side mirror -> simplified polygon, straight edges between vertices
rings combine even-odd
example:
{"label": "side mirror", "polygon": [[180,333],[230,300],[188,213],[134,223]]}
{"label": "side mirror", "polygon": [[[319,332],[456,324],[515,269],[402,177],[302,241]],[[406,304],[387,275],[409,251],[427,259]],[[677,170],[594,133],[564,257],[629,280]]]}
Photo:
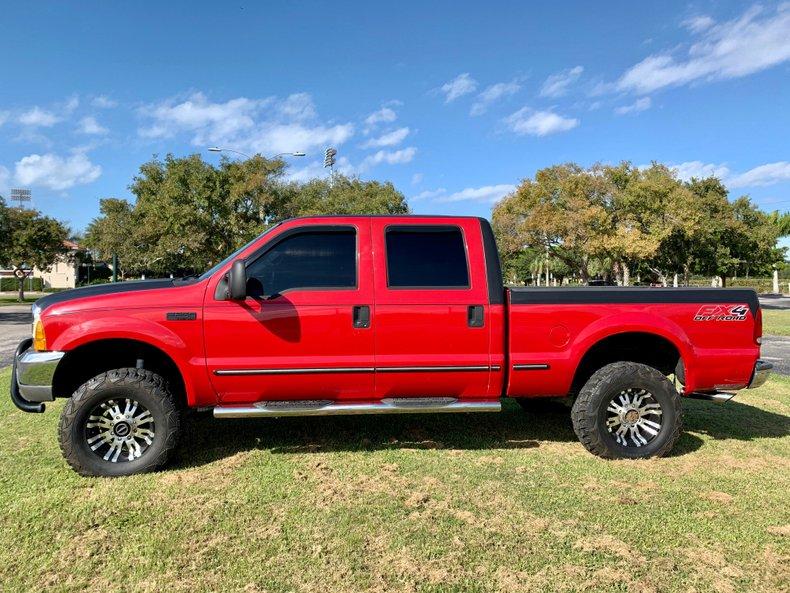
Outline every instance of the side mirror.
{"label": "side mirror", "polygon": [[246,297],[246,286],[247,282],[246,271],[246,266],[244,261],[240,259],[234,261],[229,273],[228,284],[228,292],[231,300],[244,300]]}

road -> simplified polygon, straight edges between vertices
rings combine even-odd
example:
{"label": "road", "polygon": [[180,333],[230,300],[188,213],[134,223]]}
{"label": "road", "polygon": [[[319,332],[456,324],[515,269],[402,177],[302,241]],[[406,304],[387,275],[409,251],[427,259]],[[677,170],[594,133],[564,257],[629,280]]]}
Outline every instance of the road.
{"label": "road", "polygon": [[[31,322],[30,305],[0,306],[0,369],[11,364],[15,349],[20,340],[31,335]],[[790,337],[774,336],[764,336],[761,354],[762,358],[774,364],[774,372],[784,375],[790,375]],[[765,309],[790,309],[790,298],[769,298],[760,298],[761,306]]]}
{"label": "road", "polygon": [[31,327],[32,319],[30,311],[31,305],[12,305],[0,307],[0,368],[12,364],[13,356],[15,350],[19,342],[23,339],[31,336]]}

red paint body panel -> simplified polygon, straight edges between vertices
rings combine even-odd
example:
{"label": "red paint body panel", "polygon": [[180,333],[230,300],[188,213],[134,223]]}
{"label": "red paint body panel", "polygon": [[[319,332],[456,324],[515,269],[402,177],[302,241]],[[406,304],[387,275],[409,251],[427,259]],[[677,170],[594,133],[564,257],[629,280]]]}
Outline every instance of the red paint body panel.
{"label": "red paint body panel", "polygon": [[616,304],[512,305],[509,310],[509,348],[512,364],[550,364],[549,370],[511,372],[507,393],[512,396],[563,395],[568,393],[577,367],[585,353],[602,339],[619,333],[634,332],[654,334],[670,340],[681,354],[686,370],[686,392],[713,389],[718,385],[744,385],[748,383],[759,353],[759,347],[753,340],[754,318],[749,314],[744,322],[694,322],[693,317],[700,308],[699,304],[673,303],[669,304]]}
{"label": "red paint body panel", "polygon": [[[270,400],[325,399],[362,402],[391,397],[450,396],[466,400],[490,400],[505,395],[517,397],[558,396],[567,394],[579,363],[589,349],[607,337],[625,332],[644,332],[667,338],[680,351],[686,371],[686,392],[748,383],[759,353],[760,320],[750,311],[743,321],[693,321],[701,304],[671,303],[517,304],[490,302],[502,287],[489,291],[487,272],[496,268],[486,259],[480,221],[470,217],[318,217],[286,221],[247,247],[237,258],[247,258],[292,229],[320,225],[353,226],[357,237],[357,286],[352,289],[293,289],[268,300],[249,298],[242,302],[217,298],[217,287],[232,266],[230,261],[206,280],[167,287],[91,296],[75,296],[47,307],[42,314],[49,350],[69,351],[96,340],[125,339],[141,341],[158,348],[174,360],[185,381],[189,406],[202,406]],[[391,289],[387,282],[385,229],[391,225],[450,225],[460,228],[465,240],[470,286],[457,289]],[[353,307],[370,306],[370,327],[354,328]],[[468,327],[469,306],[483,306],[483,327]],[[167,321],[167,312],[195,313],[195,320]],[[313,369],[333,371],[328,373],[271,374],[284,369]],[[512,365],[550,365],[546,370],[512,371]],[[265,370],[266,374],[226,374],[227,372]],[[439,370],[435,367],[474,367],[470,369]]]}

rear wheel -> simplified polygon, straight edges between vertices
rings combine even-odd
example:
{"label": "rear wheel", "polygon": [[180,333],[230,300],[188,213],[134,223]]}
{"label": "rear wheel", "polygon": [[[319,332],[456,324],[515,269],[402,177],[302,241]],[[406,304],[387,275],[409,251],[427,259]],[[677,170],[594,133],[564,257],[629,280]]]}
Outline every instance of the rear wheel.
{"label": "rear wheel", "polygon": [[87,476],[123,476],[150,471],[163,466],[176,444],[180,426],[180,414],[165,380],[157,374],[142,369],[124,368],[102,373],[82,385],[67,402],[62,414],[59,428],[61,449],[66,460],[76,472]]}
{"label": "rear wheel", "polygon": [[572,415],[574,429],[580,441],[593,454],[606,458],[642,458],[662,456],[670,451],[679,437],[682,426],[681,402],[679,394],[670,381],[659,371],[646,365],[630,362],[617,362],[605,366],[593,374],[581,390],[573,406]]}

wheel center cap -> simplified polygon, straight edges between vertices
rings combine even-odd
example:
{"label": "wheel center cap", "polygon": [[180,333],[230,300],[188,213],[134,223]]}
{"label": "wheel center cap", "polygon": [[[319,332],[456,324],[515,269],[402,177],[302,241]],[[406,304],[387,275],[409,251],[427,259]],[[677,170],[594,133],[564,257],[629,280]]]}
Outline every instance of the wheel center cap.
{"label": "wheel center cap", "polygon": [[127,437],[130,433],[131,429],[130,424],[124,421],[120,421],[113,428],[114,434],[118,437],[123,438]]}
{"label": "wheel center cap", "polygon": [[630,409],[625,415],[624,420],[629,423],[632,424],[636,423],[640,417],[639,411],[634,409]]}

